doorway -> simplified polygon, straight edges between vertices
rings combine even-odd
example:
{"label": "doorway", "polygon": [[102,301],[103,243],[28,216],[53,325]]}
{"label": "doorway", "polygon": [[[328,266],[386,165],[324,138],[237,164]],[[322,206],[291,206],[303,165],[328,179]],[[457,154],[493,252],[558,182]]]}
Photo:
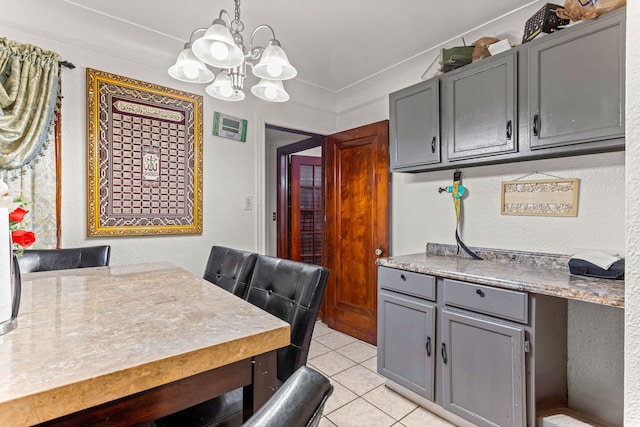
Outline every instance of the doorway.
{"label": "doorway", "polygon": [[[298,249],[292,254],[292,212],[291,208],[292,196],[297,196],[298,204],[300,200],[300,183],[299,170],[294,183],[297,187],[294,195],[292,191],[292,159],[300,156],[318,159],[314,161],[322,161],[323,145],[326,136],[318,134],[277,126],[265,124],[265,140],[268,150],[265,169],[267,186],[266,217],[266,238],[267,254],[283,258],[315,263],[315,256],[313,262],[307,258],[301,260]],[[305,202],[308,202],[309,184],[313,187],[313,182],[324,180],[321,174],[310,183],[303,177]],[[298,207],[294,220],[295,232],[299,232],[301,211]],[[303,215],[308,218],[309,209],[305,208]],[[323,194],[317,194],[315,200],[320,201]],[[322,236],[322,230],[318,230],[315,234]],[[301,246],[300,238],[296,237],[299,246]],[[307,243],[310,235],[306,234],[305,238]],[[311,174],[316,172],[315,167]]]}

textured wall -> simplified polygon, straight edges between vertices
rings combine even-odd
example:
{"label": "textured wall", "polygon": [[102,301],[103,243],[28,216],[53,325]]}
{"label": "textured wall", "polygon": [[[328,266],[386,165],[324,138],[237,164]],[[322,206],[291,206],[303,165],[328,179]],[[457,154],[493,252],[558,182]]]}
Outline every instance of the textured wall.
{"label": "textured wall", "polygon": [[[617,152],[564,158],[532,161],[462,169],[462,181],[468,191],[463,201],[463,239],[467,245],[519,250],[571,254],[581,249],[605,249],[620,253],[624,252],[624,152]],[[438,187],[451,184],[454,171],[438,171],[415,174],[394,174],[393,199],[393,253],[409,253],[423,250],[426,242],[454,243],[455,217],[451,196],[447,193],[438,193]],[[552,176],[580,179],[578,217],[541,217],[504,215],[500,214],[501,182],[515,180],[535,172],[525,179],[548,179]]]}
{"label": "textured wall", "polygon": [[568,346],[569,350],[568,375],[569,406],[575,410],[595,416],[614,425],[622,426],[624,407],[624,310],[583,302],[569,302],[568,329]]}
{"label": "textured wall", "polygon": [[640,426],[640,261],[640,204],[636,198],[640,191],[640,76],[637,72],[640,68],[640,1],[629,1],[627,7],[627,47],[626,122],[627,141],[626,154],[627,169],[626,174],[626,250],[627,260],[626,264],[625,327],[625,426]]}

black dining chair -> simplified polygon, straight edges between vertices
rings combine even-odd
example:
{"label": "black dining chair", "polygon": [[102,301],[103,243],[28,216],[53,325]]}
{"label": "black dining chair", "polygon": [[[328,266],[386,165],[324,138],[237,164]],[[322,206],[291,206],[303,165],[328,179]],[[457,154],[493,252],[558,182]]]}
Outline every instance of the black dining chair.
{"label": "black dining chair", "polygon": [[59,249],[38,249],[24,250],[23,254],[17,258],[21,274],[22,273],[70,269],[93,267],[108,266],[110,258],[110,245],[96,246]]}
{"label": "black dining chair", "polygon": [[258,255],[251,252],[220,246],[212,246],[203,277],[207,281],[211,282],[241,298],[246,299],[248,291],[249,283]]}
{"label": "black dining chair", "polygon": [[[293,373],[306,364],[314,326],[330,271],[324,267],[262,255],[258,255],[249,286],[247,301],[282,319],[290,324],[290,345],[277,351],[277,381],[279,386],[287,380]],[[209,427],[213,426],[228,427],[242,425],[242,389],[238,389],[223,395],[157,420],[157,425],[164,427],[173,426],[188,426]]]}
{"label": "black dining chair", "polygon": [[314,427],[318,425],[321,418],[325,403],[334,390],[328,378],[313,369],[303,366],[293,373],[267,402],[264,406],[259,409],[242,427]]}

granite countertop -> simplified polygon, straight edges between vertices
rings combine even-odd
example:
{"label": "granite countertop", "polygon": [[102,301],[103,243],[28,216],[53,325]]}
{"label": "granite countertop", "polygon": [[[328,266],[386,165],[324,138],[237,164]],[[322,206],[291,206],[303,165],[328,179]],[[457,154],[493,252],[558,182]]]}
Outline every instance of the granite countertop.
{"label": "granite countertop", "polygon": [[379,259],[377,265],[446,278],[509,289],[517,290],[617,307],[624,307],[624,280],[601,279],[570,274],[567,264],[569,257],[561,255],[533,253],[473,248],[484,260],[475,260],[465,255],[457,255],[450,245],[427,244],[427,252]]}
{"label": "granite countertop", "polygon": [[0,426],[32,425],[203,372],[288,345],[290,331],[287,323],[181,268],[165,263],[149,263],[140,265],[104,267],[23,274],[22,302],[16,329],[0,337]]}

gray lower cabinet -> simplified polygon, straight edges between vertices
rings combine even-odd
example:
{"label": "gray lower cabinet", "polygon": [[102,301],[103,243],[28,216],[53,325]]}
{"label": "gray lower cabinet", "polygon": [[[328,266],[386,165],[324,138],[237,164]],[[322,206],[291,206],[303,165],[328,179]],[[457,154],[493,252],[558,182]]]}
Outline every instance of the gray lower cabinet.
{"label": "gray lower cabinet", "polygon": [[525,331],[522,325],[508,323],[471,313],[446,309],[442,312],[442,358],[445,366],[443,385],[443,407],[448,410],[467,419],[480,426],[506,426],[521,427],[526,426],[526,398],[525,351]]}
{"label": "gray lower cabinet", "polygon": [[391,382],[390,386],[411,399],[426,400],[480,427],[535,427],[536,412],[567,405],[567,301],[559,298],[450,279],[380,265],[378,269],[378,372]]}
{"label": "gray lower cabinet", "polygon": [[512,50],[507,53],[487,61],[483,61],[444,75],[444,94],[446,139],[448,152],[448,159],[452,161],[512,152],[517,150],[517,59],[517,50]]}
{"label": "gray lower cabinet", "polygon": [[440,162],[440,140],[439,79],[432,79],[391,94],[389,98],[390,104],[390,127],[389,131],[390,141],[390,170],[411,170],[418,166],[428,164],[436,164]]}
{"label": "gray lower cabinet", "polygon": [[[579,24],[570,31],[564,30],[531,44],[528,49],[530,93],[529,98],[529,124],[530,146],[531,150],[624,137],[625,47],[625,20],[621,10],[600,17],[592,24]],[[612,144],[625,144],[614,140]]]}
{"label": "gray lower cabinet", "polygon": [[384,291],[380,291],[378,300],[379,320],[378,330],[383,342],[378,341],[378,348],[382,350],[378,355],[378,369],[381,374],[412,391],[430,400],[434,400],[435,338],[435,305],[424,300],[400,294]]}

